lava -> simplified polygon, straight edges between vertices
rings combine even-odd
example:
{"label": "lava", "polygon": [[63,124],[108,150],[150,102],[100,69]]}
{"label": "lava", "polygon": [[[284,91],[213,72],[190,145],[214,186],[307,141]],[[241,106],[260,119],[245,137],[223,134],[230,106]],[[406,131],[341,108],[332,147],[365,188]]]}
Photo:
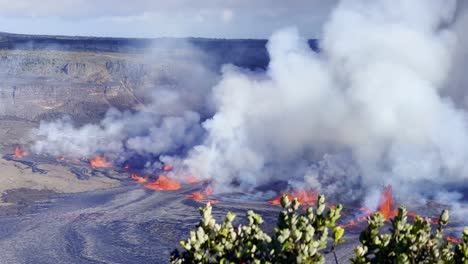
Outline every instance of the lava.
{"label": "lava", "polygon": [[[191,194],[185,195],[186,198],[189,198],[198,201],[205,199],[208,196],[210,196],[214,194],[214,192],[211,186],[207,186],[202,192],[195,192]],[[208,200],[209,202],[214,203],[220,203],[216,200]]]}
{"label": "lava", "polygon": [[28,151],[21,148],[20,146],[16,146],[15,149],[14,153],[14,157],[17,159],[20,159],[27,155],[28,155]]}
{"label": "lava", "polygon": [[195,184],[200,182],[200,181],[197,177],[193,176],[189,176],[185,178],[185,181],[190,184]]}
{"label": "lava", "polygon": [[462,241],[462,239],[455,238],[453,237],[448,236],[445,238],[447,242],[452,243],[461,243]]}
{"label": "lava", "polygon": [[168,176],[164,175],[160,175],[156,181],[151,182],[144,185],[145,188],[153,190],[168,191],[172,191],[180,189],[181,187],[180,183],[169,178]]}
{"label": "lava", "polygon": [[214,192],[211,186],[207,186],[203,191],[199,192],[195,192],[191,194],[185,195],[186,198],[189,198],[195,200],[202,200],[206,198],[208,196],[210,196],[214,194]]}
{"label": "lava", "polygon": [[202,192],[194,192],[194,193],[186,195],[184,196],[187,198],[189,198],[197,201],[202,200],[206,197],[205,196]]}
{"label": "lava", "polygon": [[89,161],[92,168],[102,168],[111,167],[112,165],[112,163],[108,162],[106,158],[103,156],[96,156]]}
{"label": "lava", "polygon": [[394,204],[393,196],[392,191],[392,187],[390,186],[386,186],[381,196],[379,204],[377,211],[381,213],[384,217],[386,221],[397,215],[397,211]]}
{"label": "lava", "polygon": [[147,181],[147,179],[143,177],[136,174],[132,174],[131,176],[131,180],[132,178],[135,182],[140,183],[146,183]]}
{"label": "lava", "polygon": [[[309,192],[301,190],[297,190],[286,194],[288,196],[289,200],[294,200],[292,199],[297,198],[302,205],[309,205],[307,206],[315,205],[316,201],[317,201],[317,197],[316,193],[312,192]],[[281,201],[281,199],[283,195],[278,195],[278,196],[268,202],[269,204],[274,205],[280,205]]]}
{"label": "lava", "polygon": [[169,171],[173,170],[173,166],[168,164],[165,164],[162,168],[163,171]]}
{"label": "lava", "polygon": [[[378,208],[377,207],[377,211],[383,214],[385,220],[389,220],[397,215],[397,211],[394,203],[392,191],[392,186],[386,186],[383,191],[381,195]],[[359,208],[360,211],[366,215],[355,220],[352,220],[345,224],[341,225],[341,227],[346,228],[357,225],[363,222],[367,221],[367,216],[371,215],[375,212],[367,208]],[[409,211],[408,215],[411,216],[416,215],[415,213]]]}

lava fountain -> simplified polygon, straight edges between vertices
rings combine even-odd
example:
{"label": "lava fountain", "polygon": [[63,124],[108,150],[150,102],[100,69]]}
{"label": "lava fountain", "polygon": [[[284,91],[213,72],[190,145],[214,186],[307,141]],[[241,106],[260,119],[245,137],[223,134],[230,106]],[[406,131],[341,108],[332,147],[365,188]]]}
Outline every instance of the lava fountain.
{"label": "lava fountain", "polygon": [[394,203],[393,196],[392,187],[388,185],[384,189],[382,193],[377,211],[381,213],[384,217],[386,221],[392,218],[397,215],[397,211]]}
{"label": "lava fountain", "polygon": [[27,154],[28,156],[28,151],[23,149],[19,146],[16,146],[15,149],[14,153],[14,157],[17,159],[20,159],[26,156]]}

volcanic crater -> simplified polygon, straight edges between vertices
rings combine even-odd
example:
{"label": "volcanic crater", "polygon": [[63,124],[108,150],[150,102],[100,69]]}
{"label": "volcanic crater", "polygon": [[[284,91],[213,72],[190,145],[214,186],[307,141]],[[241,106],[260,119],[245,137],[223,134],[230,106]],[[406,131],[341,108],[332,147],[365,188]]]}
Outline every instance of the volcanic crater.
{"label": "volcanic crater", "polygon": [[[250,40],[219,40],[199,39],[177,40],[166,39],[146,40],[56,37],[1,34],[0,39],[0,143],[2,157],[0,161],[0,189],[2,196],[0,211],[0,259],[5,263],[166,263],[170,253],[199,221],[198,208],[209,201],[214,205],[214,214],[219,220],[228,210],[242,216],[252,208],[266,219],[266,229],[271,231],[279,211],[278,198],[259,196],[255,193],[234,193],[219,195],[213,194],[210,183],[189,175],[184,181],[176,181],[165,175],[173,169],[171,164],[163,164],[149,175],[139,170],[146,161],[135,158],[118,162],[106,159],[105,154],[89,159],[85,159],[35,154],[28,149],[29,132],[38,127],[40,122],[54,120],[68,116],[76,126],[99,122],[110,108],[135,111],[147,101],[140,90],[177,86],[179,72],[190,53],[185,50],[186,41],[201,51],[212,71],[220,71],[224,64],[229,63],[253,70],[265,70],[269,60],[265,46],[266,41]],[[346,227],[346,243],[340,246],[338,257],[344,264],[352,253],[369,211],[352,204],[345,207],[341,224]],[[387,218],[394,214],[395,206],[390,187],[384,188],[379,208]],[[290,197],[298,197],[305,205],[313,205],[317,196],[313,193],[291,191]],[[444,205],[435,204],[413,209],[430,217],[436,217]],[[279,182],[263,188],[281,191],[285,184]],[[449,232],[459,232],[461,223],[455,221]],[[317,50],[316,42],[311,40],[308,45]],[[154,46],[166,47],[155,51]],[[149,51],[156,59],[147,56]]]}

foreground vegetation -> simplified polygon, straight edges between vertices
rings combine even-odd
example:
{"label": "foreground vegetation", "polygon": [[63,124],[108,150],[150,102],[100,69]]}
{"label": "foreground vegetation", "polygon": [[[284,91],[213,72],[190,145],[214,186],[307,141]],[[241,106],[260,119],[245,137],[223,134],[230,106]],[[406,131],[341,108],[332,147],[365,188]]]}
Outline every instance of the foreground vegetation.
{"label": "foreground vegetation", "polygon": [[[282,210],[279,215],[277,224],[272,235],[265,233],[261,227],[263,223],[262,217],[252,211],[247,211],[247,224],[234,227],[233,222],[236,215],[228,211],[222,223],[217,223],[211,214],[212,208],[210,204],[200,208],[201,220],[196,229],[190,232],[190,238],[181,242],[182,252],[176,249],[171,256],[171,263],[325,263],[325,254],[333,254],[336,263],[335,249],[343,240],[344,229],[336,225],[336,221],[341,217],[342,206],[330,207],[326,206],[324,195],[318,197],[316,208],[309,208],[305,211],[300,210],[300,202],[295,198],[291,203],[285,194],[281,201]],[[398,213],[391,221],[391,226],[389,230],[384,229],[384,216],[378,212],[368,217],[368,226],[361,234],[359,239],[361,244],[355,248],[355,254],[350,261],[355,264],[372,263],[468,263],[468,228],[464,229],[461,242],[455,246],[443,239],[443,228],[448,224],[449,216],[447,209],[442,212],[434,229],[429,219],[417,216],[409,223],[406,208],[399,208]]]}

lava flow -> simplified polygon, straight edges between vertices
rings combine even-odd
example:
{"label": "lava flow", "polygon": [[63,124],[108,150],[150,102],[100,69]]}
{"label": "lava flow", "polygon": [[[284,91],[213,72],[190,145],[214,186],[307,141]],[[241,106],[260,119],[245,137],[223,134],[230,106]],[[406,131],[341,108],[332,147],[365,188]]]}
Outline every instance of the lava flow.
{"label": "lava flow", "polygon": [[184,196],[187,198],[189,198],[197,201],[202,200],[205,198],[204,194],[201,192],[194,192],[194,193],[186,195]]}
{"label": "lava flow", "polygon": [[144,185],[145,188],[153,190],[168,191],[172,191],[180,189],[181,187],[180,183],[169,178],[168,176],[164,175],[160,175],[156,181],[151,182]]}
{"label": "lava flow", "polygon": [[[209,196],[213,195],[214,191],[213,190],[209,185],[208,187],[206,187],[204,191],[200,192],[195,192],[191,194],[185,195],[186,198],[189,198],[198,201],[205,199],[208,195]],[[217,201],[213,200],[207,200],[210,201],[212,203],[218,203]]]}
{"label": "lava flow", "polygon": [[92,168],[102,168],[111,167],[112,165],[112,163],[107,161],[107,159],[103,156],[96,156],[89,161]]}
{"label": "lava flow", "polygon": [[[315,192],[307,192],[302,190],[299,190],[295,191],[286,193],[287,197],[288,196],[289,200],[294,200],[292,199],[297,198],[302,205],[306,205],[310,206],[311,205],[315,205],[315,204],[317,200],[317,196]],[[281,201],[283,195],[278,195],[278,196],[268,202],[269,204],[274,205],[280,205]]]}
{"label": "lava flow", "polygon": [[447,242],[452,243],[453,243],[457,244],[462,242],[462,239],[455,238],[453,237],[448,236],[445,238]]}
{"label": "lava flow", "polygon": [[132,174],[131,176],[131,180],[132,178],[135,182],[140,183],[146,183],[147,181],[147,179],[143,177],[136,174]]}
{"label": "lava flow", "polygon": [[164,171],[169,171],[173,170],[173,166],[168,164],[167,164],[163,166],[162,169]]}
{"label": "lava flow", "polygon": [[[193,200],[198,201],[205,200],[207,195],[208,196],[210,195],[205,193],[207,192],[203,191],[205,192],[195,192],[191,194],[185,195],[185,197]],[[217,200],[209,199],[206,201],[212,204],[217,204],[220,202]]]}
{"label": "lava flow", "polygon": [[185,181],[190,184],[195,184],[200,182],[200,181],[197,177],[193,176],[189,176],[185,178]]}
{"label": "lava flow", "polygon": [[14,156],[16,159],[20,159],[27,155],[28,155],[28,151],[27,150],[23,150],[20,146],[16,146],[14,153]]}

